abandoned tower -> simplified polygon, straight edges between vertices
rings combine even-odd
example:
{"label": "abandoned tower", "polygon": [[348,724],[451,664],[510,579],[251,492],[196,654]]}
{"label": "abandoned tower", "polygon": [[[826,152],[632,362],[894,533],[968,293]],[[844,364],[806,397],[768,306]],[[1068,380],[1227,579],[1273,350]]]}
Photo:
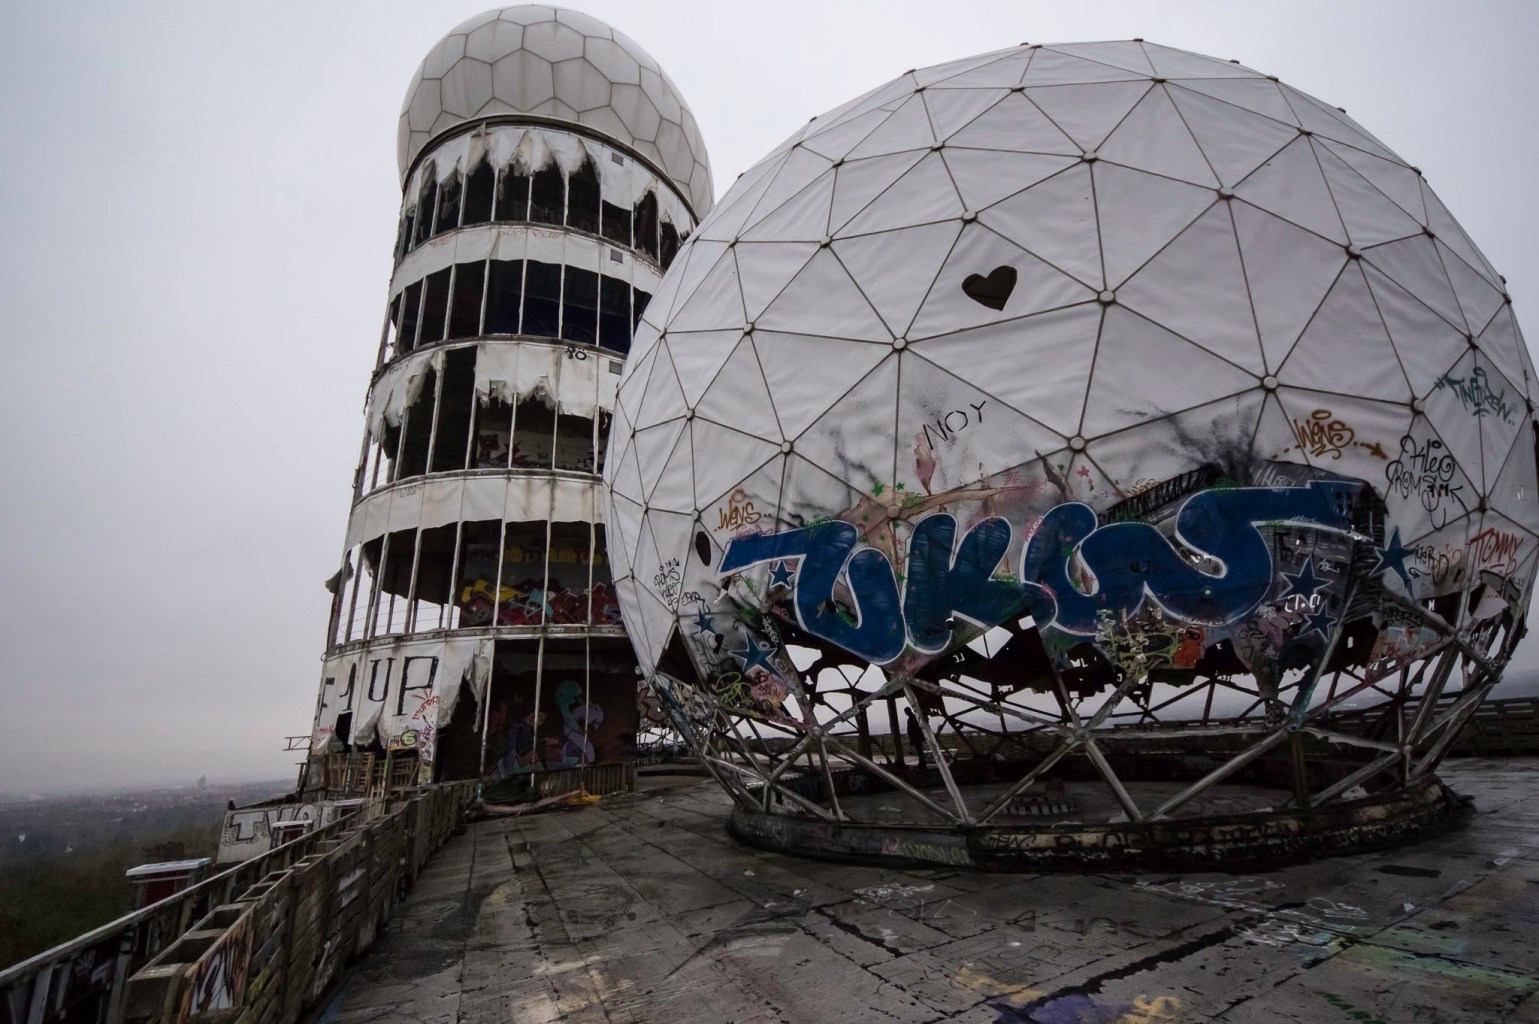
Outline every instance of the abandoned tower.
{"label": "abandoned tower", "polygon": [[367,421],[332,609],[306,788],[327,787],[327,774],[373,755],[420,782],[519,773],[632,759],[643,722],[634,654],[622,625],[606,552],[600,479],[618,382],[634,327],[683,241],[714,202],[709,161],[692,113],[660,66],[630,38],[583,14],[540,5],[486,11],[452,30],[429,52],[407,89],[399,125],[400,221],[384,326],[367,395]]}

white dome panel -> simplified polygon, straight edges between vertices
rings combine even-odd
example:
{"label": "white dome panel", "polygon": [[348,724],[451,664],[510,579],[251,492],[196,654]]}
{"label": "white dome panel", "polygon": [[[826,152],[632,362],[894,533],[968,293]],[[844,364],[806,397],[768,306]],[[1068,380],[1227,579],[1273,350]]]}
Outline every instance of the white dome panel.
{"label": "white dome panel", "polygon": [[627,36],[582,13],[545,5],[526,5],[488,11],[460,24],[429,51],[405,93],[398,139],[398,160],[402,181],[431,139],[476,117],[523,113],[571,122],[608,135],[659,166],[701,218],[714,206],[714,188],[707,154],[695,119],[675,87],[653,58]]}

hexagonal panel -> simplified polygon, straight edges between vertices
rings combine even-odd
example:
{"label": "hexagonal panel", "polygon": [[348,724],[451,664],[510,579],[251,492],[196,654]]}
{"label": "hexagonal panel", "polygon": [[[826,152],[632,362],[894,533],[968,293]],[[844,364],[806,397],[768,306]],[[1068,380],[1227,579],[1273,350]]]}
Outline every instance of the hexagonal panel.
{"label": "hexagonal panel", "polygon": [[465,56],[491,63],[521,48],[523,44],[523,27],[500,20],[494,20],[468,34],[465,45]]}
{"label": "hexagonal panel", "polygon": [[466,57],[460,60],[447,72],[441,81],[441,99],[444,112],[462,118],[467,118],[478,112],[493,95],[492,68],[490,64]]}
{"label": "hexagonal panel", "polygon": [[608,105],[610,101],[611,82],[599,70],[583,58],[573,58],[557,63],[554,68],[555,90],[562,100],[578,111],[585,111]]}
{"label": "hexagonal panel", "polygon": [[583,51],[583,36],[575,29],[553,20],[526,26],[524,34],[524,44],[527,49],[552,62],[581,56]]}

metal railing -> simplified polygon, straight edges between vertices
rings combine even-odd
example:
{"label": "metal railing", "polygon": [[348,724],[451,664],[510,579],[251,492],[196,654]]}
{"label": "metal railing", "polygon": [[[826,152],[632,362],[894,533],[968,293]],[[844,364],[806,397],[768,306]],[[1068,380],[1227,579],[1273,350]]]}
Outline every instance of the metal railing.
{"label": "metal railing", "polygon": [[[379,868],[410,883],[430,855],[454,830],[473,794],[474,783],[456,783],[426,788],[400,800],[373,821],[364,822],[359,814],[349,815],[211,877],[169,897],[114,920],[61,945],[0,971],[0,1024],[122,1024],[125,1020],[130,979],[187,935],[194,926],[207,927],[216,909],[236,904],[257,886],[301,867],[324,864],[340,851],[359,845],[400,850]],[[307,905],[313,914],[334,903],[333,893],[312,891]],[[356,873],[327,875],[323,890],[357,879]],[[188,1005],[167,1003],[187,1020]],[[387,912],[394,899],[382,906]]]}

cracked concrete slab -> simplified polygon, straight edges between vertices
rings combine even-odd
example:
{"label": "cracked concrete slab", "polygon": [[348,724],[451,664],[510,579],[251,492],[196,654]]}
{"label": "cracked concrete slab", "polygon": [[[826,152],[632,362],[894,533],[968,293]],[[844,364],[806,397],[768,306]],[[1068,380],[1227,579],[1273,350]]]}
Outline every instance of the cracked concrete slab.
{"label": "cracked concrete slab", "polygon": [[943,870],[900,870],[804,860],[737,845],[723,829],[729,799],[710,782],[672,783],[576,811],[475,823],[435,858],[377,946],[353,967],[323,1019],[330,1024],[418,1021],[428,1024],[501,1024],[842,1022],[1044,1024],[1195,1022],[1539,1022],[1539,962],[1531,940],[1539,921],[1539,759],[1450,762],[1443,778],[1475,801],[1476,813],[1464,829],[1397,850],[1318,861],[1264,874],[1016,875]]}

